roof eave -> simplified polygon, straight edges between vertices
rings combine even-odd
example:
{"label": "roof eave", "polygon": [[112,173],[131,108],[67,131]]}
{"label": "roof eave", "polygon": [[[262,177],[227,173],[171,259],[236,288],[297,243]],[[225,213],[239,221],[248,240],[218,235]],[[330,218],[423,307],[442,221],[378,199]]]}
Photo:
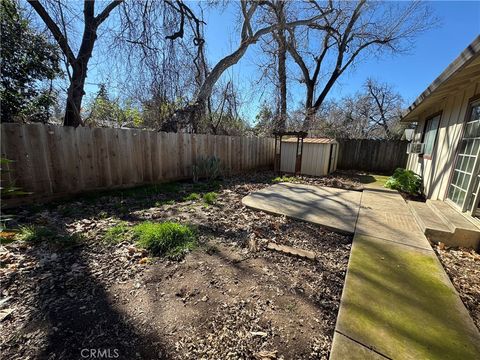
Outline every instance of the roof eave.
{"label": "roof eave", "polygon": [[432,95],[438,87],[451,78],[458,72],[476,58],[480,53],[480,34],[474,40],[451,64],[427,87],[407,109],[402,116],[401,122],[414,122],[418,120],[417,116],[410,116],[412,112],[418,108],[424,101]]}

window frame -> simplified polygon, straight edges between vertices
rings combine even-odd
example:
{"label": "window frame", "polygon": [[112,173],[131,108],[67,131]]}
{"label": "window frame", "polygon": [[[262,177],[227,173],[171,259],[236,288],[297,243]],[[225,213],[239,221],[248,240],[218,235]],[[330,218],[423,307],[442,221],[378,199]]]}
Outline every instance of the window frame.
{"label": "window frame", "polygon": [[[466,125],[471,118],[473,111],[476,106],[480,106],[480,93],[468,98],[468,106],[464,116],[464,120],[462,124],[461,134],[459,141],[456,146],[455,153],[455,157],[451,167],[448,182],[444,194],[444,199],[455,207],[463,212],[467,212],[471,215],[473,215],[475,211],[475,206],[472,212],[472,209],[467,209],[467,200],[465,200],[463,204],[463,208],[461,208],[454,202],[449,198],[449,192],[450,186],[452,182],[456,166],[457,166],[458,156],[461,150],[461,142],[464,137],[466,129]],[[471,180],[467,192],[466,196],[472,195],[471,186],[475,182]],[[474,200],[474,205],[477,200],[478,194]],[[477,158],[478,163],[477,166],[480,166],[480,162]],[[472,173],[475,174],[475,171]]]}
{"label": "window frame", "polygon": [[425,139],[427,132],[427,126],[430,120],[431,122],[435,117],[439,117],[437,126],[435,130],[435,135],[433,140],[433,144],[431,152],[432,152],[431,154],[425,153],[421,154],[421,158],[422,157],[427,160],[432,160],[433,153],[434,152],[437,139],[438,135],[438,132],[440,125],[442,117],[442,111],[439,111],[425,118],[424,125],[422,132],[421,143],[425,143]]}

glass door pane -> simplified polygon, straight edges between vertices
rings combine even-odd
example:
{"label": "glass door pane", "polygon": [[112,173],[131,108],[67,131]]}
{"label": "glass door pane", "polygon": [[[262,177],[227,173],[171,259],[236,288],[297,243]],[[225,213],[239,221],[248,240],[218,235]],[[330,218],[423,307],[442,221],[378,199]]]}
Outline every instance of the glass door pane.
{"label": "glass door pane", "polygon": [[470,120],[465,125],[465,130],[460,144],[460,148],[457,157],[451,183],[448,192],[448,198],[461,208],[463,212],[473,206],[472,199],[476,192],[474,185],[478,177],[480,140],[480,104],[473,107]]}

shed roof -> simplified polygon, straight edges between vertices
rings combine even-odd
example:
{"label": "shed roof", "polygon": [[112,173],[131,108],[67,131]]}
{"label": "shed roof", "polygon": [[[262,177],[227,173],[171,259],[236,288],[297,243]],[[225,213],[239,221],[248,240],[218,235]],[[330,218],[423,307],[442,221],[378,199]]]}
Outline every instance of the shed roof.
{"label": "shed roof", "polygon": [[[328,144],[337,143],[335,139],[325,138],[305,138],[304,140],[303,138],[303,143],[326,144]],[[297,142],[297,138],[285,138],[287,139],[282,139],[282,142],[296,143]]]}
{"label": "shed roof", "polygon": [[418,120],[418,115],[432,105],[441,101],[447,96],[462,87],[469,85],[473,79],[480,78],[480,34],[474,40],[419,96],[410,106],[402,117],[402,122],[413,122]]}

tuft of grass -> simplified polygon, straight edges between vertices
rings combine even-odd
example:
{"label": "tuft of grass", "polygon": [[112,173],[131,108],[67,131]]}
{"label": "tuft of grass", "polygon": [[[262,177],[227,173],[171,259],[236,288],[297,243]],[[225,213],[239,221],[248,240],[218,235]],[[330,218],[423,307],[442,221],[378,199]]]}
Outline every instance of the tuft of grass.
{"label": "tuft of grass", "polygon": [[200,200],[201,198],[201,197],[198,193],[194,192],[191,193],[183,198],[184,201],[193,201]]}
{"label": "tuft of grass", "polygon": [[162,223],[144,222],[133,227],[133,233],[138,245],[139,246],[146,249],[152,254],[158,256],[179,257],[189,250],[191,250],[196,247],[196,235],[194,231],[191,227],[174,222],[167,221]]}
{"label": "tuft of grass", "polygon": [[15,236],[15,240],[27,242],[34,244],[38,244],[44,242],[52,243],[57,245],[68,246],[72,245],[82,238],[78,234],[72,235],[67,234],[65,235],[59,234],[52,229],[44,226],[26,225],[28,226],[21,226]]}
{"label": "tuft of grass", "polygon": [[273,179],[272,178],[272,183],[277,183],[286,182],[295,183],[299,182],[299,178],[298,180],[296,177],[280,176]]}
{"label": "tuft of grass", "polygon": [[155,204],[156,207],[162,207],[164,205],[174,205],[176,203],[175,200],[165,200],[163,201],[156,201]]}
{"label": "tuft of grass", "polygon": [[124,222],[120,222],[120,223],[108,229],[105,234],[103,238],[104,241],[108,243],[114,244],[130,240],[131,238],[132,233],[132,229],[128,226],[128,223]]}
{"label": "tuft of grass", "polygon": [[203,198],[204,202],[209,205],[213,205],[216,201],[218,197],[218,194],[214,192],[209,192],[205,194],[204,193]]}

